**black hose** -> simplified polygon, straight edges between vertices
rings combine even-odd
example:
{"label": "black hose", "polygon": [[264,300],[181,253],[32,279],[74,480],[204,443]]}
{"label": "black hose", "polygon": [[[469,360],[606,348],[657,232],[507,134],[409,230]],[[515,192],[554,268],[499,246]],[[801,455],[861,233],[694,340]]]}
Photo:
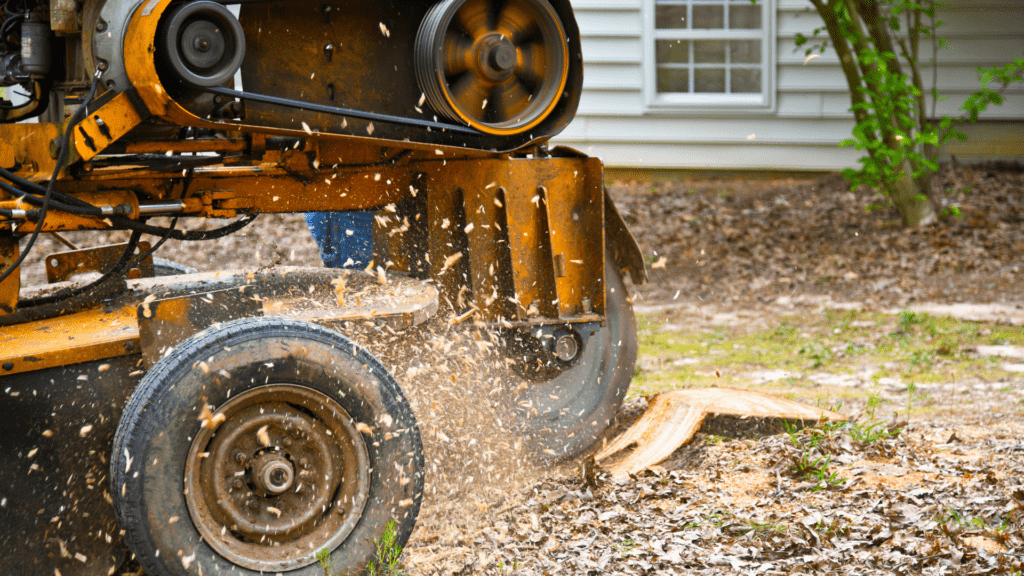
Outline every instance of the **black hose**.
{"label": "black hose", "polygon": [[56,317],[94,304],[123,292],[125,287],[113,282],[107,282],[94,288],[89,292],[84,293],[50,304],[23,309],[19,309],[9,314],[0,316],[0,327],[20,324],[37,320]]}
{"label": "black hose", "polygon": [[170,237],[170,233],[175,227],[178,221],[178,217],[174,217],[168,229],[168,233],[163,236],[160,240],[147,251],[139,256],[128,265],[127,269],[129,270],[141,262],[146,258],[157,251]]}
{"label": "black hose", "polygon": [[242,229],[256,219],[258,214],[248,214],[226,226],[212,230],[204,231],[180,231],[163,227],[153,226],[122,217],[110,217],[111,222],[117,227],[159,236],[167,233],[170,239],[182,241],[202,241],[218,239],[234,233]]}
{"label": "black hose", "polygon": [[142,232],[133,232],[122,255],[109,271],[88,285],[74,288],[64,288],[52,294],[36,298],[19,300],[18,308],[30,308],[65,300],[83,293],[90,291],[113,278],[119,277],[132,267],[129,263],[141,237]]}
{"label": "black hose", "polygon": [[[24,198],[29,202],[33,202],[32,197],[41,202],[40,193],[45,195],[47,188],[18,176],[4,168],[0,167],[0,176],[10,181],[14,186],[0,180],[0,188]],[[79,207],[80,211],[66,210],[81,215],[101,215],[99,208],[71,195],[57,190],[52,190],[58,201],[67,206]]]}
{"label": "black hose", "polygon": [[122,256],[110,271],[88,285],[77,288],[66,288],[57,293],[38,298],[19,301],[19,307],[32,307],[44,305],[61,300],[65,300],[89,291],[117,276],[123,275],[159,249],[170,237],[169,231],[174,230],[179,218],[175,217],[168,228],[168,232],[154,245],[148,250],[129,262],[125,264],[131,256],[138,245],[138,241],[141,236],[141,232],[134,232],[130,238],[127,246]]}
{"label": "black hose", "polygon": [[[51,199],[49,206],[55,209],[83,216],[101,216],[102,212],[100,208],[90,205],[90,209],[83,208],[69,205],[61,201]],[[43,199],[35,195],[27,193],[0,180],[0,189],[19,198],[30,204],[37,206],[42,206]]]}
{"label": "black hose", "polygon": [[0,275],[0,285],[20,266],[29,253],[43,227],[54,186],[61,169],[66,161],[70,144],[71,127],[76,126],[86,114],[88,105],[92,101],[99,83],[100,76],[98,72],[93,79],[89,93],[85,100],[85,103],[76,110],[69,122],[69,129],[64,132],[62,143],[55,166],[47,187],[37,224],[26,246],[14,263]]}

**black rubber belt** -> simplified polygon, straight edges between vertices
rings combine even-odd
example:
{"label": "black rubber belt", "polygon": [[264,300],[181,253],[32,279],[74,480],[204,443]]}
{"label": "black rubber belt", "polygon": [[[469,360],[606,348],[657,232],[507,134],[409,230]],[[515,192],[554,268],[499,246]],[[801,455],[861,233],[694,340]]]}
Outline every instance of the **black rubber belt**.
{"label": "black rubber belt", "polygon": [[483,134],[474,128],[424,120],[422,120],[322,105],[258,94],[244,92],[218,87],[202,87],[204,91],[214,94],[243,100],[247,100],[317,112],[383,122],[416,126],[458,133],[478,135]]}

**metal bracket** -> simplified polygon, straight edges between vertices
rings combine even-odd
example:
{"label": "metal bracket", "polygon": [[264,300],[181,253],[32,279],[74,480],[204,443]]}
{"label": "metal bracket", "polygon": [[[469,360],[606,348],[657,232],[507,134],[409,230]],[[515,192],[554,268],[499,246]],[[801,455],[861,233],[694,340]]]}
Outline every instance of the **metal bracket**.
{"label": "metal bracket", "polygon": [[[89,271],[107,273],[122,256],[128,244],[123,243],[51,254],[45,258],[47,278],[48,283],[53,283],[67,281],[74,275]],[[153,277],[154,273],[153,258],[148,256],[128,272],[128,278]],[[146,241],[139,241],[135,253],[140,254],[150,250],[150,243]]]}

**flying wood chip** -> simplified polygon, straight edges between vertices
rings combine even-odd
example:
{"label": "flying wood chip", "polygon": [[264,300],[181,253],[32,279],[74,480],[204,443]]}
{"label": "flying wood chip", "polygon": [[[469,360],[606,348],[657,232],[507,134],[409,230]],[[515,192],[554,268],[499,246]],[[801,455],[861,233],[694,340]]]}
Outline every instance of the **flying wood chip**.
{"label": "flying wood chip", "polygon": [[838,421],[846,420],[846,415],[760,392],[727,388],[701,388],[664,392],[655,396],[647,409],[631,427],[601,450],[594,458],[600,462],[635,444],[636,448],[625,457],[605,468],[615,477],[622,478],[658,464],[691,439],[697,432],[708,415],[725,415],[746,418],[765,418],[814,422],[821,420]]}

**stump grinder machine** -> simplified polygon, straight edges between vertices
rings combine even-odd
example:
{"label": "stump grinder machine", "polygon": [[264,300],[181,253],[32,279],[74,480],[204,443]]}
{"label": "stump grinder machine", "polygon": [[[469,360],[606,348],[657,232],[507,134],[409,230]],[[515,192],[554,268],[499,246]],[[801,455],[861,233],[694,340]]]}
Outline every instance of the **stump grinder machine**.
{"label": "stump grinder machine", "polygon": [[[572,149],[546,146],[574,117],[582,89],[581,38],[568,0],[2,0],[0,41],[0,197],[0,573],[14,575],[107,576],[133,556],[149,576],[237,574],[320,575],[316,554],[328,550],[336,569],[361,570],[374,556],[374,543],[394,519],[400,544],[408,538],[420,507],[424,477],[422,443],[414,415],[395,379],[377,359],[339,332],[342,321],[374,322],[396,329],[422,323],[441,307],[499,335],[507,359],[530,385],[516,391],[517,423],[543,454],[568,457],[588,449],[603,432],[626,392],[636,358],[636,324],[622,279],[645,280],[643,257],[603,187],[602,163]],[[315,267],[192,273],[152,256],[166,239],[203,242],[236,232],[262,213],[374,210],[374,258],[380,274]],[[20,268],[40,235],[82,230],[131,232],[126,243],[49,254],[43,259],[48,285],[21,286]],[[195,227],[199,217],[219,227]]]}

